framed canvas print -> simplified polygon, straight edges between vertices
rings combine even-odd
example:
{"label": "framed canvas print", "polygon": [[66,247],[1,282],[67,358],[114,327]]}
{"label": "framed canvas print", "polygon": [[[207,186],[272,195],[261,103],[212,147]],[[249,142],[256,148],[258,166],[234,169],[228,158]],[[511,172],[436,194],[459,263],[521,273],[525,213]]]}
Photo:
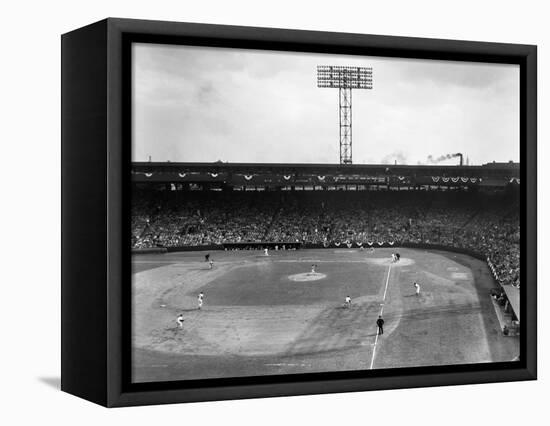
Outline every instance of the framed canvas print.
{"label": "framed canvas print", "polygon": [[62,390],[106,406],[120,406],[536,379],[536,46],[117,19],[107,19],[62,36]]}

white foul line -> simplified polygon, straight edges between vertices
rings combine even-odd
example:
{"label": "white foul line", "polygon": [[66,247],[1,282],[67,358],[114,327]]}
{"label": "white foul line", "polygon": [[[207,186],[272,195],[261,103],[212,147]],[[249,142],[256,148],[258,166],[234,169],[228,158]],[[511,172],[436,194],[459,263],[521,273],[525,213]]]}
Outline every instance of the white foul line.
{"label": "white foul line", "polygon": [[[390,263],[388,270],[382,302],[380,311],[379,315],[382,316],[385,304],[385,301],[388,287],[391,269],[392,264]],[[376,338],[374,343],[372,357],[370,365],[370,369],[373,369],[376,347],[378,339],[379,333],[377,328]]]}

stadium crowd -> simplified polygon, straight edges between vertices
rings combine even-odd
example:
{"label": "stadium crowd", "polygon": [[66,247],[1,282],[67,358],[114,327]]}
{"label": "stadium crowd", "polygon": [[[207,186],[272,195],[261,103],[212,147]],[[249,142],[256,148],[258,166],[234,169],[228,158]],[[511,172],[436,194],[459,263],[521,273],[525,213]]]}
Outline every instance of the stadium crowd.
{"label": "stadium crowd", "polygon": [[468,249],[486,256],[497,279],[503,284],[519,285],[519,213],[517,197],[453,191],[264,191],[260,192],[172,191],[158,191],[136,190],[132,197],[132,248],[216,245],[231,243],[294,243],[322,245],[355,243],[369,246],[380,243],[420,243],[444,245]]}

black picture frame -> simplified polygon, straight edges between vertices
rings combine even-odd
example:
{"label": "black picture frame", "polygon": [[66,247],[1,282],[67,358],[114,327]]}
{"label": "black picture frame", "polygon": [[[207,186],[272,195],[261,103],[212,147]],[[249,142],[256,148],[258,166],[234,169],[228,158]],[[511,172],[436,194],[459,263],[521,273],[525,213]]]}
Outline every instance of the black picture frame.
{"label": "black picture frame", "polygon": [[[258,28],[109,18],[63,35],[62,40],[62,373],[61,387],[64,391],[108,407],[184,402],[452,385],[536,379],[537,323],[536,319],[537,275],[536,181],[537,169],[537,46],[524,45]],[[129,242],[130,116],[130,46],[132,42],[144,42],[377,56],[518,64],[520,68],[520,83],[521,243],[521,327],[520,362],[406,368],[379,370],[147,383],[130,383],[130,253]]]}

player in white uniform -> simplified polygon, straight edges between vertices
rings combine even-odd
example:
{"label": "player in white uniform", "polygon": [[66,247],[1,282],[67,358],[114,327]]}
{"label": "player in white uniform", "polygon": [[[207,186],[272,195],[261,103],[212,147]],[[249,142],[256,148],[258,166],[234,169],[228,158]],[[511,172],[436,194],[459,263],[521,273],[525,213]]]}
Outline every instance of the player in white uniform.
{"label": "player in white uniform", "polygon": [[414,282],[414,286],[416,290],[416,296],[419,296],[420,294],[420,285],[419,287],[418,283]]}
{"label": "player in white uniform", "polygon": [[198,296],[198,309],[201,310],[203,305],[204,294],[201,291]]}
{"label": "player in white uniform", "polygon": [[264,254],[265,256],[269,256],[268,249],[269,248],[265,248],[264,250]]}
{"label": "player in white uniform", "polygon": [[311,274],[315,274],[315,270],[317,265],[316,264],[312,264],[311,269]]}
{"label": "player in white uniform", "polygon": [[177,318],[177,322],[179,327],[182,328],[183,328],[183,323],[184,321],[183,314],[180,314]]}
{"label": "player in white uniform", "polygon": [[348,294],[348,296],[346,296],[345,301],[345,305],[347,308],[351,308],[351,298]]}
{"label": "player in white uniform", "polygon": [[209,262],[209,269],[213,269],[213,267],[214,263],[212,259],[210,259]]}

